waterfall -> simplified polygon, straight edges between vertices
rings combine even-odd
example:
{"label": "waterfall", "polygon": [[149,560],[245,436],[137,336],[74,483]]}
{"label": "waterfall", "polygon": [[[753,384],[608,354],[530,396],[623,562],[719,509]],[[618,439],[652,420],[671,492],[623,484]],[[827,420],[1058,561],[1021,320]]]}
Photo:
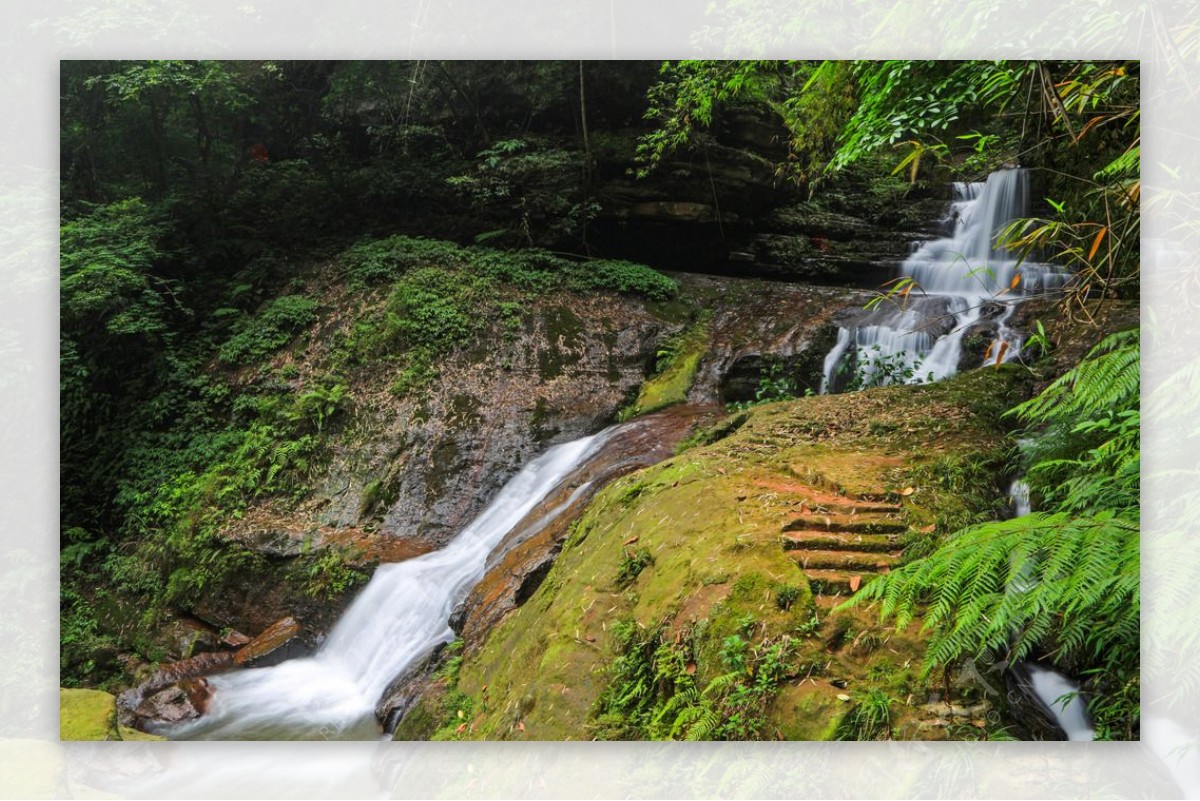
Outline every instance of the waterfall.
{"label": "waterfall", "polygon": [[214,693],[208,712],[198,720],[164,732],[174,738],[219,739],[369,739],[381,736],[374,718],[374,707],[391,681],[454,636],[448,622],[453,611],[483,576],[489,552],[542,500],[596,454],[619,426],[597,434],[557,446],[532,461],[504,486],[492,502],[444,548],[407,561],[379,566],[368,584],[341,617],[323,645],[312,657],[287,661],[273,667],[238,671],[212,677]]}
{"label": "waterfall", "polygon": [[982,183],[954,183],[954,197],[945,220],[947,236],[917,245],[902,266],[902,276],[915,282],[905,298],[892,298],[840,325],[838,341],[826,358],[821,392],[839,391],[849,384],[847,373],[856,374],[860,384],[918,383],[945,378],[957,372],[962,356],[962,342],[967,332],[992,333],[987,357],[1007,362],[1020,355],[1021,337],[1006,325],[1015,305],[1022,296],[1061,288],[1070,275],[1054,266],[1025,261],[994,243],[996,234],[1013,220],[1028,214],[1028,174],[1023,168],[995,171]]}

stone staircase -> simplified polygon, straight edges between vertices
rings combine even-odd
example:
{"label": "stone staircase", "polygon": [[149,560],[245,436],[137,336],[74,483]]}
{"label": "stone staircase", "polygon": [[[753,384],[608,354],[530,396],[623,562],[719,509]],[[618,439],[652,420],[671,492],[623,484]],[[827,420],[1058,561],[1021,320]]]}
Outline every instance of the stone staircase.
{"label": "stone staircase", "polygon": [[900,506],[875,499],[864,500],[821,493],[821,502],[802,505],[800,511],[782,527],[783,546],[809,579],[815,605],[826,610],[843,602],[873,576],[888,572],[899,560],[902,548],[899,538],[908,528],[899,518]]}

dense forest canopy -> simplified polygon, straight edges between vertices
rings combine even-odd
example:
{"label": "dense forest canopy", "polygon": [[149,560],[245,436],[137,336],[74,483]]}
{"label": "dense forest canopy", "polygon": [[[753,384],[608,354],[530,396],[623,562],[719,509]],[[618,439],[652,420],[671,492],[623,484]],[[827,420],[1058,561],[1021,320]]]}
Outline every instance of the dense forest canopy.
{"label": "dense forest canopy", "polygon": [[[63,61],[61,75],[61,444],[64,683],[124,682],[109,652],[138,647],[106,628],[104,610],[116,595],[149,598],[142,622],[189,603],[248,555],[223,546],[216,534],[221,521],[262,497],[299,498],[333,419],[349,405],[346,376],[382,353],[401,360],[396,392],[417,391],[478,324],[478,311],[513,316],[512,300],[495,301],[500,283],[529,291],[615,291],[669,303],[675,284],[651,268],[679,268],[662,258],[683,227],[652,244],[628,209],[713,217],[700,246],[735,237],[781,197],[814,205],[874,186],[878,201],[1014,165],[1035,167],[1034,211],[1002,234],[1011,249],[1070,268],[1077,277],[1062,297],[1063,314],[1088,323],[1105,299],[1138,297],[1140,68],[1136,62],[890,61],[473,62],[434,61]],[[1025,457],[1041,512],[1033,517],[971,529],[950,547],[871,585],[870,594],[904,622],[931,594],[938,598],[931,668],[983,649],[1005,649],[1013,626],[1022,628],[1017,655],[1044,654],[1087,675],[1105,736],[1132,736],[1136,726],[1137,638],[1137,336],[1110,338],[1087,360],[1015,412],[1015,423],[1042,433]],[[281,384],[245,390],[254,366],[315,324],[322,301],[303,292],[303,278],[316,264],[347,285],[388,293],[385,313],[339,352],[329,373],[294,392]],[[1018,601],[1001,596],[1018,552],[1043,579],[1043,593]],[[333,560],[311,566],[303,578],[320,591],[344,590],[362,577]],[[648,184],[691,196],[673,207],[642,197]],[[748,262],[723,256],[712,272],[763,275]],[[767,176],[740,198],[725,188],[744,173]],[[900,281],[879,290],[888,299],[920,290]],[[729,154],[736,146],[752,153],[729,169]],[[450,277],[428,266],[436,261],[462,271]]]}

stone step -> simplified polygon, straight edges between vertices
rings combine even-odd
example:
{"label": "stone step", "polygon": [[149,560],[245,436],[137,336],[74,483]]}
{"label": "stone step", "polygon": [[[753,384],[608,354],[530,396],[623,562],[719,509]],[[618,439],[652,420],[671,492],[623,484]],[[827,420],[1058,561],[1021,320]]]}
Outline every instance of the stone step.
{"label": "stone step", "polygon": [[847,596],[852,594],[850,583],[853,577],[858,576],[864,585],[874,574],[864,574],[860,572],[850,572],[839,570],[817,569],[804,570],[806,576],[815,595],[836,595]]}
{"label": "stone step", "polygon": [[786,533],[782,538],[784,550],[840,550],[890,552],[896,551],[899,547],[898,539],[891,535],[881,534],[864,534],[849,532],[835,532],[815,530],[806,530]]}
{"label": "stone step", "polygon": [[807,514],[796,517],[784,524],[782,530],[786,532],[806,530],[851,532],[866,534],[875,534],[902,533],[907,530],[907,525],[895,519],[849,515],[833,515]]}
{"label": "stone step", "polygon": [[901,507],[897,505],[877,503],[845,497],[844,501],[828,502],[803,502],[807,513],[812,514],[861,515],[861,514],[886,515],[895,514],[901,511]]}
{"label": "stone step", "polygon": [[795,550],[788,553],[806,572],[810,569],[849,569],[866,572],[877,572],[889,569],[897,563],[900,553],[892,554],[868,551],[838,550]]}

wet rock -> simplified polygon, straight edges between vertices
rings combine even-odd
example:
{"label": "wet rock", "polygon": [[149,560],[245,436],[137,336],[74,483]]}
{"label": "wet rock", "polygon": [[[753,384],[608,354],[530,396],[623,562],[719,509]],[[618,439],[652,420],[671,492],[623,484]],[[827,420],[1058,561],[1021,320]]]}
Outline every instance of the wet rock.
{"label": "wet rock", "polygon": [[173,685],[146,698],[133,710],[135,717],[139,724],[145,726],[172,725],[200,717],[201,711],[194,706],[188,692],[181,685]]}
{"label": "wet rock", "polygon": [[984,365],[985,359],[995,360],[996,356],[994,345],[997,332],[997,326],[994,320],[981,320],[968,328],[964,333],[961,342],[961,350],[957,370],[961,372]]}
{"label": "wet rock", "polygon": [[191,698],[198,702],[207,697],[203,691],[208,683],[196,684],[196,680],[227,670],[234,666],[234,655],[232,651],[204,652],[188,659],[162,666],[141,684],[120,694],[117,699],[117,711],[121,725],[143,730],[156,724],[170,723],[200,714],[200,710]]}
{"label": "wet rock", "polygon": [[311,651],[299,639],[302,629],[301,625],[291,616],[274,622],[246,645],[237,651],[232,660],[235,665],[243,667],[263,667],[273,665],[294,657],[305,655]]}
{"label": "wet rock", "polygon": [[394,679],[382,695],[375,708],[375,716],[382,726],[385,734],[391,735],[407,713],[428,689],[431,682],[430,671],[445,647],[439,645],[428,656],[414,660],[402,674]]}

